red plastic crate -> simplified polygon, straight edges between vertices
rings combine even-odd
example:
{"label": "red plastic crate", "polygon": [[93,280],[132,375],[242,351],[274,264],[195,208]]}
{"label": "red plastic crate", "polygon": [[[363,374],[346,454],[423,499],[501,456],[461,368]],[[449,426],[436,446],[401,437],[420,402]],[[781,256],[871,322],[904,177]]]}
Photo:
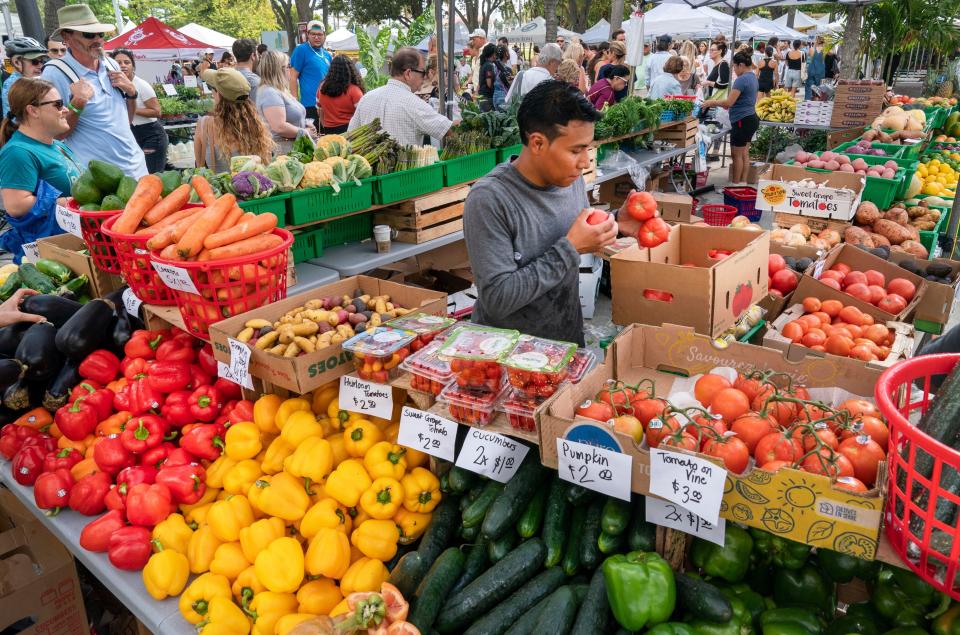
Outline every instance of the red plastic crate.
{"label": "red plastic crate", "polygon": [[706,224],[713,226],[728,226],[733,219],[738,213],[738,209],[730,205],[712,204],[706,204],[701,206],[700,210]]}

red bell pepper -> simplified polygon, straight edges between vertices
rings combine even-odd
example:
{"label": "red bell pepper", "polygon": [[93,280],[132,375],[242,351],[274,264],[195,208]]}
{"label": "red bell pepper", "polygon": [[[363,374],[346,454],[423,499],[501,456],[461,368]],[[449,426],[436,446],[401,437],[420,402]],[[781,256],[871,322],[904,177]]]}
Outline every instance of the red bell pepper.
{"label": "red bell pepper", "polygon": [[[194,363],[196,355],[191,342],[186,342],[177,335],[171,340],[161,343],[156,352],[156,360],[161,362],[165,361],[174,362],[182,362],[188,364]],[[187,336],[192,340],[192,336]]]}
{"label": "red bell pepper", "polygon": [[25,438],[21,443],[20,448],[31,447],[39,447],[43,452],[44,457],[49,453],[57,449],[57,440],[50,435],[41,433],[41,434],[32,435]]}
{"label": "red bell pepper", "polygon": [[98,415],[98,420],[102,421],[114,413],[113,402],[114,398],[114,394],[112,390],[105,388],[101,388],[83,398],[86,404],[93,406],[96,410]]}
{"label": "red bell pepper", "polygon": [[202,370],[212,376],[216,376],[218,372],[217,362],[213,353],[211,344],[205,343],[199,351],[197,355],[197,361]]}
{"label": "red bell pepper", "polygon": [[22,442],[28,437],[39,436],[39,432],[31,428],[16,425],[11,423],[4,426],[0,431],[0,455],[9,460],[13,457],[22,446]]}
{"label": "red bell pepper", "polygon": [[119,372],[120,361],[115,354],[107,350],[101,349],[89,354],[80,364],[78,370],[81,377],[99,382],[100,384],[105,385],[114,380]]}
{"label": "red bell pepper", "polygon": [[139,379],[130,382],[115,394],[113,402],[114,408],[118,411],[128,411],[135,415],[159,408],[164,396],[149,386],[145,379]]}
{"label": "red bell pepper", "polygon": [[88,403],[82,397],[71,404],[67,404],[59,408],[54,415],[55,422],[62,434],[71,440],[76,441],[82,440],[92,433],[100,419],[98,409],[93,405]]}
{"label": "red bell pepper", "polygon": [[111,478],[106,472],[96,472],[80,479],[71,489],[68,502],[70,508],[81,514],[90,516],[99,514],[106,509],[105,498],[111,487]]}
{"label": "red bell pepper", "polygon": [[93,456],[98,467],[103,471],[111,475],[115,475],[125,468],[135,464],[135,456],[125,448],[120,438],[111,436],[103,439],[95,446]]}
{"label": "red bell pepper", "polygon": [[213,423],[208,424],[199,424],[185,432],[180,441],[181,447],[200,459],[214,461],[220,456],[224,448],[223,436],[225,432],[224,426]]}
{"label": "red bell pepper", "polygon": [[147,414],[132,418],[126,423],[120,437],[123,446],[130,452],[134,454],[140,454],[161,444],[168,430],[168,426],[165,420],[156,415]]}
{"label": "red bell pepper", "polygon": [[71,392],[69,398],[69,402],[72,402],[81,397],[85,397],[99,389],[104,387],[96,381],[89,380],[85,380],[75,386]]}
{"label": "red bell pepper", "polygon": [[49,472],[60,468],[69,469],[74,465],[84,458],[82,453],[73,448],[62,448],[46,454],[43,464],[43,472]]}
{"label": "red bell pepper", "polygon": [[126,495],[133,486],[143,483],[152,484],[156,481],[158,471],[155,467],[148,465],[140,465],[125,468],[116,475],[116,482],[119,493],[122,496]]}
{"label": "red bell pepper", "polygon": [[188,390],[181,390],[168,394],[161,409],[161,413],[165,420],[172,426],[178,428],[191,423],[195,421],[190,409],[189,400],[192,393]]}
{"label": "red bell pepper", "polygon": [[242,390],[239,384],[223,378],[218,378],[213,384],[214,388],[216,388],[220,398],[223,402],[243,399],[242,398]]}
{"label": "red bell pepper", "polygon": [[205,469],[200,465],[195,463],[179,466],[165,467],[158,472],[156,482],[167,486],[175,503],[191,505],[197,502],[204,494],[206,489],[205,480]]}
{"label": "red bell pepper", "polygon": [[43,448],[34,445],[23,447],[17,451],[13,458],[12,465],[12,477],[20,484],[26,486],[34,485],[39,476],[44,472],[43,467],[45,457],[47,453]]}
{"label": "red bell pepper", "polygon": [[115,510],[121,512],[125,519],[126,509],[126,499],[124,495],[117,486],[112,486],[109,490],[104,499],[105,506],[109,510]]}
{"label": "red bell pepper", "polygon": [[124,347],[124,353],[126,357],[133,358],[154,359],[158,348],[163,341],[170,338],[170,334],[169,330],[159,330],[155,331],[137,330],[132,335]]}
{"label": "red bell pepper", "polygon": [[140,465],[151,467],[158,470],[167,460],[170,454],[176,447],[173,443],[165,441],[159,445],[144,452],[140,457]]}
{"label": "red bell pepper", "polygon": [[231,425],[236,423],[248,421],[253,421],[253,403],[247,400],[238,400],[240,401],[230,402],[222,409],[221,416],[215,421],[227,428]]}
{"label": "red bell pepper", "polygon": [[199,462],[198,458],[184,448],[175,448],[173,451],[172,449],[163,464],[164,467],[171,467]]}
{"label": "red bell pepper", "polygon": [[143,527],[123,527],[113,532],[109,539],[108,554],[110,562],[118,569],[130,571],[139,571],[146,565],[152,553],[151,536],[151,531]]}
{"label": "red bell pepper", "polygon": [[110,537],[117,531],[125,527],[125,521],[123,513],[117,510],[111,510],[102,516],[90,522],[82,529],[79,539],[80,546],[90,552],[107,552],[109,545]]}
{"label": "red bell pepper", "polygon": [[216,376],[208,373],[200,366],[196,364],[191,364],[190,367],[191,378],[191,383],[189,387],[191,391],[201,386],[210,385]]}
{"label": "red bell pepper", "polygon": [[218,392],[213,386],[207,385],[196,388],[191,394],[189,399],[190,411],[196,421],[205,422],[211,422],[215,420],[219,414],[221,404]]}
{"label": "red bell pepper", "polygon": [[142,378],[146,376],[149,368],[154,362],[143,358],[136,358],[126,357],[121,363],[120,369],[126,379],[130,381]]}
{"label": "red bell pepper", "polygon": [[165,485],[157,483],[151,484],[141,483],[130,488],[126,495],[126,506],[127,520],[132,524],[147,527],[153,527],[167,517],[175,508],[169,488]]}
{"label": "red bell pepper", "polygon": [[38,508],[52,511],[47,512],[48,515],[56,515],[61,508],[67,506],[74,480],[68,469],[61,468],[51,472],[43,472],[36,480],[34,484],[34,494],[35,502]]}
{"label": "red bell pepper", "polygon": [[186,389],[190,385],[192,378],[188,363],[177,361],[156,361],[147,369],[147,382],[154,390],[166,394]]}

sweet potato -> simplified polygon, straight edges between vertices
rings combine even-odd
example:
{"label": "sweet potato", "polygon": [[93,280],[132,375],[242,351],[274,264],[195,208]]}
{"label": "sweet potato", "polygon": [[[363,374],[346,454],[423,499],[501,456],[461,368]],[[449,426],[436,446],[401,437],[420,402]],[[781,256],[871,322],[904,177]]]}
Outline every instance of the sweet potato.
{"label": "sweet potato", "polygon": [[891,220],[881,218],[873,224],[873,232],[879,234],[884,237],[893,245],[898,245],[911,238],[911,235],[906,228]]}
{"label": "sweet potato", "polygon": [[849,227],[844,230],[844,242],[854,245],[863,245],[872,248],[876,246],[871,237],[869,232],[859,227]]}
{"label": "sweet potato", "polygon": [[872,226],[875,222],[881,218],[880,212],[876,205],[868,201],[863,201],[858,207],[855,214],[855,220],[858,225],[867,226]]}
{"label": "sweet potato", "polygon": [[903,227],[908,235],[908,240],[919,241],[920,239],[919,230],[915,227],[909,224]]}
{"label": "sweet potato", "polygon": [[883,213],[882,218],[888,220],[890,220],[900,225],[906,226],[910,220],[907,212],[904,208],[898,207],[894,207]]}
{"label": "sweet potato", "polygon": [[891,245],[888,239],[880,234],[874,233],[870,233],[871,238],[873,241],[876,247],[887,246],[885,247],[890,247]]}
{"label": "sweet potato", "polygon": [[900,246],[904,251],[913,255],[920,259],[924,259],[928,258],[928,251],[920,242],[913,240],[908,240],[903,242]]}
{"label": "sweet potato", "polygon": [[916,219],[911,221],[911,225],[921,231],[930,231],[936,228],[936,221],[930,220],[926,218]]}

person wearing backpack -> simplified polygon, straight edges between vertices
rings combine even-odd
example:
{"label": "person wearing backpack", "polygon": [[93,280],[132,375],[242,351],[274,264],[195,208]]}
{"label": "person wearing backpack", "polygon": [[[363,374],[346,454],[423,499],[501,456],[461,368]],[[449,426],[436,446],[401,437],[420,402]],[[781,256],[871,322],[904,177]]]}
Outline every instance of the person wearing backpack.
{"label": "person wearing backpack", "polygon": [[87,4],[75,4],[58,9],[58,28],[52,36],[60,35],[67,48],[64,58],[48,60],[40,77],[54,85],[66,101],[69,131],[63,139],[82,167],[95,158],[115,165],[128,176],[138,178],[148,173],[144,154],[137,142],[130,127],[139,94],[134,84],[121,70],[116,61],[104,55],[105,34],[115,31],[114,25],[100,23]]}

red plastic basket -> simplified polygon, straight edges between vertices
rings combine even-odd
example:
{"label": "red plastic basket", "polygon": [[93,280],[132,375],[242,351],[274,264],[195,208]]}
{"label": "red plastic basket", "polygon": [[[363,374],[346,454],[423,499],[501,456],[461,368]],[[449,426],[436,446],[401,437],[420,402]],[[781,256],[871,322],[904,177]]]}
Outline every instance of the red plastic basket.
{"label": "red plastic basket", "polygon": [[120,265],[121,274],[133,293],[144,303],[171,306],[177,304],[173,292],[162,281],[151,263],[151,255],[145,244],[149,237],[114,232],[112,228],[119,214],[103,222],[101,230],[112,242],[115,247]]}
{"label": "red plastic basket", "polygon": [[728,226],[738,212],[737,208],[729,205],[717,204],[705,204],[700,207],[701,214],[707,224],[713,226]]}
{"label": "red plastic basket", "polygon": [[271,232],[284,240],[281,244],[266,251],[241,257],[212,261],[175,261],[162,258],[155,252],[150,253],[153,262],[186,270],[199,294],[173,289],[173,294],[188,331],[197,336],[206,337],[209,325],[271,303],[286,297],[286,284],[288,253],[294,239],[292,233],[282,228],[276,228]]}
{"label": "red plastic basket", "polygon": [[756,210],[756,202],[757,192],[755,188],[751,187],[728,187],[723,189],[724,204],[738,208],[738,215],[746,216],[751,222],[758,222],[762,214],[762,210]]}
{"label": "red plastic basket", "polygon": [[70,198],[67,203],[67,207],[79,215],[83,238],[87,245],[91,257],[96,267],[105,272],[115,274],[121,274],[121,269],[116,250],[112,240],[101,232],[101,225],[108,219],[120,213],[123,210],[88,211],[80,210],[74,199]]}
{"label": "red plastic basket", "polygon": [[[930,404],[931,376],[948,374],[960,360],[960,354],[924,355],[903,361],[887,369],[880,377],[875,387],[875,397],[878,408],[887,420],[890,432],[888,447],[888,494],[885,517],[885,530],[891,545],[907,566],[928,583],[956,599],[960,599],[960,531],[957,527],[957,519],[945,522],[936,517],[937,508],[960,507],[960,497],[941,487],[941,478],[951,472],[960,471],[960,452],[932,438],[917,428],[910,420],[917,421]],[[918,380],[924,393],[917,392],[913,382]]]}

